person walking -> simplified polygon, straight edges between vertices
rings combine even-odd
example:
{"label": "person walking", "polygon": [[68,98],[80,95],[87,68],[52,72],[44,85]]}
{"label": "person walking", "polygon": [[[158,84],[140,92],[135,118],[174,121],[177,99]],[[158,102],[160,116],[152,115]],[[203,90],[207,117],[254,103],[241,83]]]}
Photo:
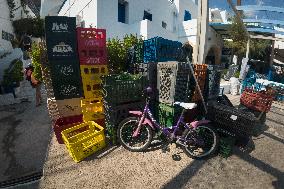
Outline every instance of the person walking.
{"label": "person walking", "polygon": [[36,89],[36,107],[40,106],[42,102],[41,91],[41,82],[36,79],[33,74],[34,68],[32,64],[30,64],[25,68],[25,72],[26,80],[30,81],[31,86]]}

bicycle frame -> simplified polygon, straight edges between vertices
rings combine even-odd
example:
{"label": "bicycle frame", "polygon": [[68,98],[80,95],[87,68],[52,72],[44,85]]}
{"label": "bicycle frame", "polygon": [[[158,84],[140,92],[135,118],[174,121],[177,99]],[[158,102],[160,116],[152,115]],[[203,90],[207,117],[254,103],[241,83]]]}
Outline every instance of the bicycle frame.
{"label": "bicycle frame", "polygon": [[[134,132],[132,136],[135,137],[137,137],[142,126],[146,124],[149,124],[153,130],[157,130],[158,129],[162,131],[164,135],[165,135],[172,139],[176,139],[177,138],[182,139],[181,137],[177,137],[177,134],[176,134],[179,129],[179,125],[182,124],[187,130],[196,129],[199,125],[204,124],[206,124],[210,122],[209,120],[204,120],[191,122],[188,126],[188,124],[184,122],[184,108],[176,124],[169,128],[161,126],[155,119],[152,114],[150,109],[149,108],[149,99],[147,99],[146,102],[143,112],[139,111],[130,111],[129,113],[134,115],[141,116],[137,129]],[[173,132],[169,131],[172,130],[173,130]],[[150,119],[147,118],[149,117]]]}

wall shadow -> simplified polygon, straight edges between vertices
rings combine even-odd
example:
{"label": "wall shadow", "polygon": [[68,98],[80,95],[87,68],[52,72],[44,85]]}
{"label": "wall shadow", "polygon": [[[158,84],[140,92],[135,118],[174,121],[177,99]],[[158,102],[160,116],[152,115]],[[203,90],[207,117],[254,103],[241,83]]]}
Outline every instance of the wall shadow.
{"label": "wall shadow", "polygon": [[266,132],[265,132],[262,134],[268,137],[281,143],[284,144],[284,139],[282,139],[276,136]]}
{"label": "wall shadow", "polygon": [[243,160],[253,165],[260,170],[269,174],[277,178],[277,181],[273,182],[272,183],[275,189],[283,189],[284,187],[284,174],[283,172],[256,158],[249,155],[249,154],[241,152],[242,151],[238,150],[234,153]]}
{"label": "wall shadow", "polygon": [[181,188],[187,184],[192,178],[202,167],[205,164],[206,160],[195,160],[185,168],[177,175],[170,181],[163,186],[162,189],[168,189]]}

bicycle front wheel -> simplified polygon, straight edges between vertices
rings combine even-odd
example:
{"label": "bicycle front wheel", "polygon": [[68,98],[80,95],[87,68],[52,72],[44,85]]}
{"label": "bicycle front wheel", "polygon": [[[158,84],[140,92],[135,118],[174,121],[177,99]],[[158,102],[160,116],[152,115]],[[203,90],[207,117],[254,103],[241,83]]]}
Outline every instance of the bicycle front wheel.
{"label": "bicycle front wheel", "polygon": [[185,152],[191,157],[195,159],[200,159],[209,156],[215,152],[217,150],[219,142],[219,137],[218,135],[211,126],[207,125],[201,125],[203,126],[199,126],[194,130],[190,130],[185,134],[185,138],[187,142],[187,144],[184,148]]}
{"label": "bicycle front wheel", "polygon": [[139,119],[136,117],[130,117],[125,119],[120,123],[117,133],[118,137],[118,138],[123,147],[130,151],[136,152],[141,151],[147,149],[151,142],[153,137],[152,129],[147,125],[142,125],[142,126],[138,135],[139,136],[133,137],[134,132],[137,128],[139,123]]}

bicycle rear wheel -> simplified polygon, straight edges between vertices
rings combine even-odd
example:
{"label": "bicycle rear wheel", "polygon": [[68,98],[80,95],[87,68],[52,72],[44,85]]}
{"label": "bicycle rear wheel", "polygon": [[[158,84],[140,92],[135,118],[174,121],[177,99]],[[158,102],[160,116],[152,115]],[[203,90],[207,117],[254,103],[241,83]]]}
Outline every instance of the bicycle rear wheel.
{"label": "bicycle rear wheel", "polygon": [[118,138],[123,147],[130,151],[136,152],[141,151],[147,149],[151,142],[153,137],[152,129],[147,125],[142,125],[139,135],[135,137],[132,136],[134,132],[137,128],[139,123],[139,119],[136,117],[130,117],[125,119],[120,123],[120,124],[117,132]]}
{"label": "bicycle rear wheel", "polygon": [[215,152],[218,147],[219,142],[219,138],[218,134],[214,131],[212,127],[208,125],[201,125],[203,126],[199,126],[194,130],[190,130],[185,134],[185,138],[187,141],[187,146],[184,146],[184,149],[187,154],[191,157],[195,159],[200,159],[209,156]]}

